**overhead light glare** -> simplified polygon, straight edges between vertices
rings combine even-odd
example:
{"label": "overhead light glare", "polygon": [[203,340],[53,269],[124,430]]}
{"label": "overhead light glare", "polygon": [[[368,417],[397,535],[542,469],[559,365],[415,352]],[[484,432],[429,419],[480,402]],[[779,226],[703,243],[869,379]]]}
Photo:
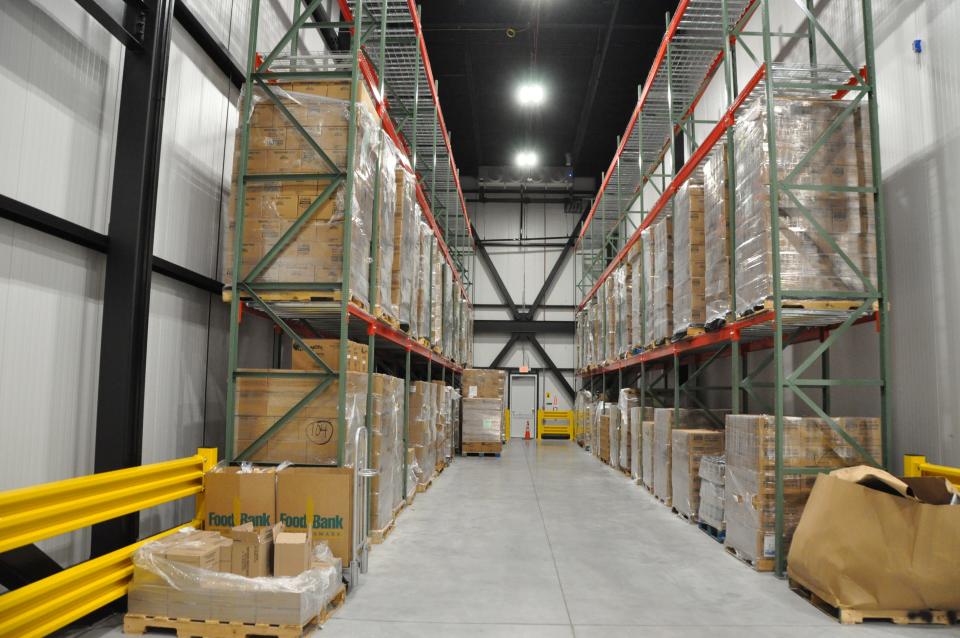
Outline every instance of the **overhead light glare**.
{"label": "overhead light glare", "polygon": [[520,168],[532,168],[538,166],[539,159],[536,152],[529,150],[521,151],[516,154],[515,161],[516,166]]}
{"label": "overhead light glare", "polygon": [[540,106],[545,101],[545,91],[543,85],[536,83],[526,83],[519,86],[516,97],[521,106]]}

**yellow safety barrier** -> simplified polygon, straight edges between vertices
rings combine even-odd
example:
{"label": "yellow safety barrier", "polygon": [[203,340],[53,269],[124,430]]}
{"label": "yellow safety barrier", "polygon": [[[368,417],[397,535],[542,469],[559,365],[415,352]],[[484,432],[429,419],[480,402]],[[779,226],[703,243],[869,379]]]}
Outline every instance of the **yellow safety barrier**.
{"label": "yellow safety barrier", "polygon": [[937,476],[945,478],[955,485],[960,486],[960,468],[932,464],[926,462],[926,457],[922,455],[904,455],[904,476],[909,477]]}
{"label": "yellow safety barrier", "polygon": [[[203,503],[203,474],[217,463],[217,449],[202,447],[194,457],[98,474],[0,493],[0,552],[87,527],[93,524],[196,494],[197,519],[186,525],[200,526]],[[0,637],[44,636],[125,595],[133,567],[131,558],[136,549],[146,543],[181,529],[184,525],[64,570],[54,575],[0,596]]]}
{"label": "yellow safety barrier", "polygon": [[[556,438],[566,436],[567,439],[573,440],[574,436],[574,432],[573,428],[574,418],[572,411],[549,411],[538,409],[537,414],[537,439],[543,439],[545,435],[550,438]],[[562,424],[554,423],[560,420]],[[546,423],[551,420],[552,423]]]}
{"label": "yellow safety barrier", "polygon": [[505,441],[509,443],[510,437],[510,424],[511,426],[510,417],[510,410],[506,409],[504,412],[505,424]]}

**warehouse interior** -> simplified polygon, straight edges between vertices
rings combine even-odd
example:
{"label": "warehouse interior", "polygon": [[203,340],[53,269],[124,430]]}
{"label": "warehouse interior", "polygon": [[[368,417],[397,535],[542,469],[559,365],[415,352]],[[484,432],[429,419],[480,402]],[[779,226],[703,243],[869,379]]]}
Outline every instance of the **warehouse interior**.
{"label": "warehouse interior", "polygon": [[960,6],[950,0],[486,0],[11,0],[0,7],[0,265],[0,636],[604,636],[960,635],[960,398],[955,391],[958,224],[950,213],[960,104],[953,70]]}

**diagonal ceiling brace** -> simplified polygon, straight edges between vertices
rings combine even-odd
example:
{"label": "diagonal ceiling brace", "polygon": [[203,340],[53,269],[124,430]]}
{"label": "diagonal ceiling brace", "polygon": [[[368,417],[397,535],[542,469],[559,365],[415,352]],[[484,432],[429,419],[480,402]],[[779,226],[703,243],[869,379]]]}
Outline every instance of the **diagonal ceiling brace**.
{"label": "diagonal ceiling brace", "polygon": [[573,249],[580,234],[580,230],[588,215],[590,210],[589,203],[585,203],[579,220],[571,232],[563,248],[554,265],[541,287],[533,303],[527,312],[528,320],[532,320],[534,316],[545,300],[556,279],[561,271],[566,259]]}
{"label": "diagonal ceiling brace", "polygon": [[575,400],[575,391],[570,385],[566,378],[558,368],[552,359],[546,352],[535,335],[527,334],[524,336],[534,349],[544,365],[547,367],[554,379],[565,393],[572,404]]}
{"label": "diagonal ceiling brace", "polygon": [[480,258],[487,270],[502,302],[507,305],[512,319],[517,320],[522,319],[521,314],[518,310],[497,269],[486,250],[475,228],[471,228],[472,232],[475,241],[476,253]]}

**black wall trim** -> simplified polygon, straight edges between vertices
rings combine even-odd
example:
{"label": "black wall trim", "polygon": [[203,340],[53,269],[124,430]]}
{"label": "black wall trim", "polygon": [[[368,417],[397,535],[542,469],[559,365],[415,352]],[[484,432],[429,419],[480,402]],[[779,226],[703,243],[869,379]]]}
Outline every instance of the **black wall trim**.
{"label": "black wall trim", "polygon": [[107,252],[109,241],[107,236],[70,221],[66,220],[0,194],[0,217],[13,221],[17,223],[87,248],[103,253]]}
{"label": "black wall trim", "polygon": [[542,334],[568,334],[573,335],[575,331],[575,321],[547,320],[538,321],[528,320],[482,320],[476,319],[474,323],[474,334],[504,334],[519,333]]}
{"label": "black wall trim", "polygon": [[152,271],[202,290],[218,295],[222,292],[224,284],[216,280],[154,255],[152,263]]}
{"label": "black wall trim", "polygon": [[222,44],[213,37],[183,0],[176,0],[174,7],[174,15],[177,20],[224,74],[229,78],[234,86],[238,88],[242,87],[245,79],[244,71],[231,56],[227,50],[223,48]]}

